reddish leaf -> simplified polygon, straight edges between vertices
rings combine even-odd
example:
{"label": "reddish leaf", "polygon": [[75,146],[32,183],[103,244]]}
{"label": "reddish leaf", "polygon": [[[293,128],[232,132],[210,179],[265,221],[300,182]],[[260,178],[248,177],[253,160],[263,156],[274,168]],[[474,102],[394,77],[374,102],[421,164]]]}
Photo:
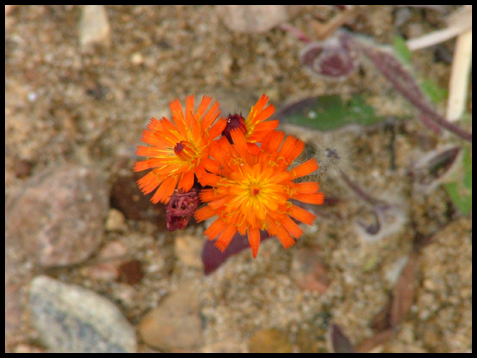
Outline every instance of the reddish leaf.
{"label": "reddish leaf", "polygon": [[400,324],[412,306],[416,281],[416,274],[418,265],[419,257],[417,253],[412,253],[407,264],[402,271],[400,276],[392,292],[392,305],[390,315],[390,323],[393,328]]}
{"label": "reddish leaf", "polygon": [[370,326],[374,331],[379,332],[386,330],[390,328],[391,328],[390,318],[392,303],[392,295],[389,295],[389,299],[387,304],[383,307],[373,319],[370,324]]}
{"label": "reddish leaf", "polygon": [[355,350],[352,344],[345,334],[343,333],[341,327],[333,323],[330,327],[330,331],[331,345],[334,353],[355,353]]}
{"label": "reddish leaf", "polygon": [[[237,233],[223,253],[215,246],[213,241],[206,241],[202,254],[202,258],[204,265],[204,270],[205,276],[213,272],[225,262],[229,257],[239,253],[245,249],[249,249],[249,245],[247,237],[245,237]],[[268,232],[262,231],[260,232],[261,242],[262,242],[270,237]]]}

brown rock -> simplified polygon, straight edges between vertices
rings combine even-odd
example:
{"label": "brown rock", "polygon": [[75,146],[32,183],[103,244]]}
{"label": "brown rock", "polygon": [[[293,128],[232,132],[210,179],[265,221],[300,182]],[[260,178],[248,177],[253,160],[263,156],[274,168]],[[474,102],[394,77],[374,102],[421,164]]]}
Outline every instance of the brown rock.
{"label": "brown rock", "polygon": [[11,197],[6,204],[6,244],[14,246],[28,258],[32,263],[44,266],[69,265],[83,261],[97,248],[102,239],[104,223],[108,210],[108,187],[104,176],[95,169],[79,166],[68,165],[52,171],[48,170],[31,178],[24,186],[18,194]]}
{"label": "brown rock", "polygon": [[202,326],[201,319],[199,315],[200,307],[198,292],[184,284],[175,292],[169,296],[157,307],[148,313],[142,320],[139,325],[139,332],[145,343],[154,348],[165,350],[190,349],[196,347],[200,344],[202,336]]}
{"label": "brown rock", "polygon": [[293,254],[292,265],[292,275],[297,285],[301,287],[304,290],[317,291],[320,293],[324,293],[328,288],[330,284],[327,274],[327,270],[323,264],[319,262],[318,255],[318,248],[304,248],[295,250]]}
{"label": "brown rock", "polygon": [[233,31],[247,33],[257,33],[266,31],[276,26],[286,22],[291,18],[296,15],[303,5],[217,5],[218,12],[226,26]]}
{"label": "brown rock", "polygon": [[276,329],[267,329],[258,331],[251,337],[249,345],[249,353],[291,353],[292,349],[292,346],[288,339],[287,335],[280,331]]}

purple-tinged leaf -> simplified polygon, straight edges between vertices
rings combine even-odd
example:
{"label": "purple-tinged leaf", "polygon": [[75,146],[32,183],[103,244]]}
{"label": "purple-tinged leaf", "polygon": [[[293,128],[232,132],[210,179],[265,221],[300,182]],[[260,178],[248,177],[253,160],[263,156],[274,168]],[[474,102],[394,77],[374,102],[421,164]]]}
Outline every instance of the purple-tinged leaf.
{"label": "purple-tinged leaf", "polygon": [[314,42],[310,43],[302,49],[300,56],[301,63],[309,68],[314,72],[328,78],[343,79],[351,75],[357,67],[357,58],[358,52],[352,47],[353,42],[349,41],[348,37],[344,37],[339,34],[321,42]]}
{"label": "purple-tinged leaf", "polygon": [[330,327],[330,336],[331,346],[333,353],[355,353],[355,350],[352,344],[348,338],[343,332],[341,327],[333,323]]}
{"label": "purple-tinged leaf", "polygon": [[392,53],[374,46],[369,45],[352,37],[350,34],[342,33],[342,36],[347,37],[349,41],[353,42],[355,48],[360,48],[362,52],[371,60],[376,67],[401,94],[413,105],[430,119],[442,127],[448,130],[466,140],[472,142],[472,134],[449,122],[445,119],[432,108],[428,100],[411,74],[395,57]]}
{"label": "purple-tinged leaf", "polygon": [[416,276],[419,258],[418,253],[412,253],[407,264],[402,271],[400,276],[392,292],[392,304],[390,314],[390,323],[392,327],[395,327],[401,323],[406,315],[409,311],[412,305],[414,297],[414,292],[416,284]]}
{"label": "purple-tinged leaf", "polygon": [[[247,237],[242,236],[238,232],[236,234],[226,249],[222,252],[215,246],[213,241],[206,241],[202,254],[202,258],[204,265],[204,274],[209,275],[221,266],[229,257],[237,254],[246,249],[250,248]],[[262,242],[270,237],[267,231],[260,231],[261,242]]]}

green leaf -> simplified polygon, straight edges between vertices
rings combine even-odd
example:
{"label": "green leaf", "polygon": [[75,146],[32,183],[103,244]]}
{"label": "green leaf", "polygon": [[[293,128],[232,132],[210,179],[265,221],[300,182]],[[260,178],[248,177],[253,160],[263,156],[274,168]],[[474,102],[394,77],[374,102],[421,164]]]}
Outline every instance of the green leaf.
{"label": "green leaf", "polygon": [[443,101],[443,100],[447,98],[448,92],[446,89],[441,88],[435,83],[431,80],[430,79],[426,79],[420,83],[420,87],[421,89],[427,96],[431,101],[435,103],[439,103]]}
{"label": "green leaf", "polygon": [[444,184],[444,186],[448,193],[450,198],[455,206],[465,215],[469,214],[472,209],[472,160],[470,152],[468,148],[463,148],[463,155],[462,162],[463,172],[461,178],[461,180]]}
{"label": "green leaf", "polygon": [[387,118],[383,116],[376,116],[374,108],[366,102],[365,97],[361,95],[353,95],[349,101],[344,101],[340,95],[326,95],[324,96],[309,98],[293,103],[283,108],[277,113],[276,118],[279,118],[281,123],[287,123],[307,127],[321,131],[328,131],[335,130],[347,125],[356,124],[366,126],[373,125]]}
{"label": "green leaf", "polygon": [[406,65],[411,65],[411,62],[412,54],[407,45],[405,40],[401,37],[397,35],[395,35],[393,41],[394,49],[395,53],[399,60],[400,60]]}

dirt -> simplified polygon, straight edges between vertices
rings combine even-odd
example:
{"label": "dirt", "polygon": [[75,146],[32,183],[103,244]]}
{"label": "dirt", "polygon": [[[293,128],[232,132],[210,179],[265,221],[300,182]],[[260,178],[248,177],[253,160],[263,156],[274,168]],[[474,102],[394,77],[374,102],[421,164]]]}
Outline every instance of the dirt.
{"label": "dirt", "polygon": [[[457,213],[442,187],[426,194],[414,185],[408,169],[423,153],[458,140],[446,133],[437,135],[416,118],[393,122],[394,149],[389,128],[382,125],[366,131],[307,135],[312,154],[330,145],[339,149],[345,158],[340,165],[349,176],[374,196],[395,205],[405,219],[391,232],[376,242],[367,241],[356,227],[356,220],[370,207],[362,202],[339,181],[336,167],[320,173],[319,180],[326,195],[343,199],[337,206],[316,209],[318,219],[293,248],[285,250],[275,238],[264,242],[255,261],[248,249],[231,258],[217,272],[205,277],[201,268],[174,257],[174,238],[192,236],[205,239],[203,226],[191,227],[184,232],[159,231],[153,222],[126,220],[125,229],[105,232],[103,242],[120,241],[128,248],[129,261],[140,260],[145,276],[136,284],[92,279],[83,265],[48,270],[48,274],[63,281],[90,288],[117,303],[131,324],[137,325],[148,311],[184,282],[192,279],[201,296],[204,331],[199,351],[230,350],[247,351],[252,333],[265,329],[277,329],[286,334],[295,351],[328,352],[327,335],[330,322],[337,323],[355,345],[374,334],[368,324],[385,304],[397,278],[400,266],[409,256],[416,232],[435,234],[436,238],[421,254],[414,303],[394,336],[379,349],[388,352],[468,352],[472,350],[472,220]],[[79,43],[80,6],[19,6],[6,15],[5,56],[5,200],[19,190],[30,176],[66,163],[88,164],[110,174],[122,155],[133,155],[142,131],[151,117],[169,116],[168,103],[178,97],[183,103],[186,95],[211,95],[223,104],[223,112],[247,112],[263,92],[277,108],[294,99],[325,94],[365,93],[375,97],[383,114],[400,97],[369,63],[363,63],[353,75],[344,81],[334,82],[312,75],[300,65],[298,54],[303,45],[290,33],[274,28],[263,33],[234,33],[227,28],[214,6],[106,6],[110,27],[110,43],[84,50]],[[396,7],[370,6],[346,27],[380,44],[391,44],[395,35],[417,36],[443,26],[443,15],[433,10],[412,9],[410,19],[398,29],[395,24]],[[302,290],[290,275],[293,250],[310,246],[318,247],[320,265],[326,267],[330,286],[323,294]],[[446,87],[451,64],[437,59],[435,50],[417,51],[412,57],[416,72]],[[313,38],[310,20],[314,17],[326,20],[337,14],[339,10],[326,6],[311,6],[289,22]],[[6,338],[5,351],[36,350],[39,344],[26,316],[20,326],[21,335]],[[442,50],[452,54],[452,40]],[[150,350],[139,341],[141,353]]]}

